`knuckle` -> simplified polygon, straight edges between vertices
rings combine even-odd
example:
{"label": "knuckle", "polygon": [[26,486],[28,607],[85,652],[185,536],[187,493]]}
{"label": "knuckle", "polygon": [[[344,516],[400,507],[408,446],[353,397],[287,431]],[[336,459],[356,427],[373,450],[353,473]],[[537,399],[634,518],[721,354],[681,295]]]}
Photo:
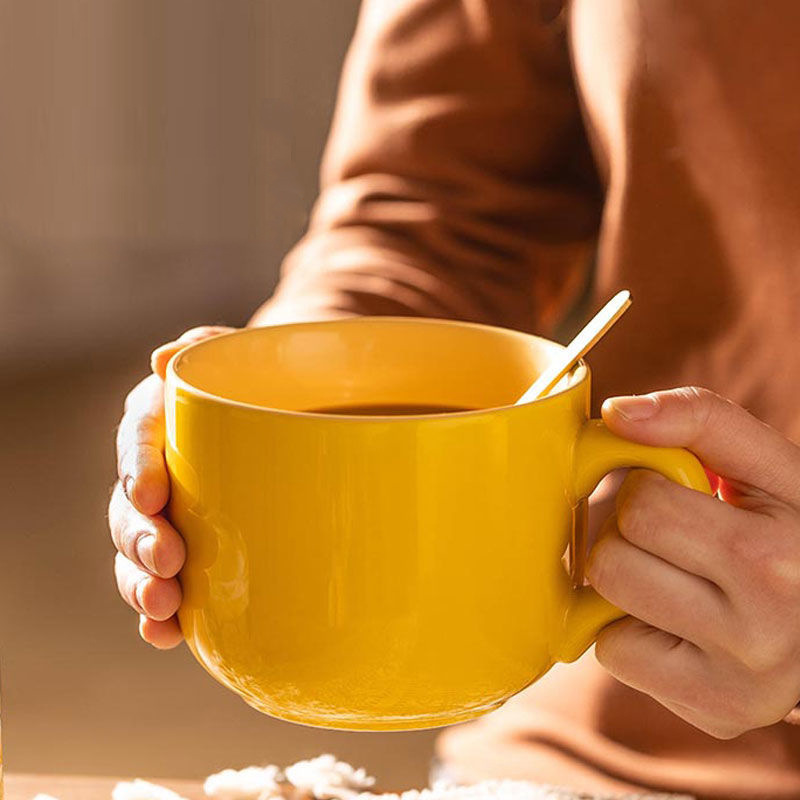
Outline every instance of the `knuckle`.
{"label": "knuckle", "polygon": [[119,429],[117,439],[117,459],[120,472],[122,472],[123,465],[130,461],[141,447],[143,438],[147,436],[147,423],[143,424],[143,420],[142,416],[127,415]]}
{"label": "knuckle", "polygon": [[678,392],[683,394],[686,398],[695,404],[699,403],[702,406],[710,405],[719,399],[718,395],[712,391],[704,387],[696,385],[689,385],[678,390]]}
{"label": "knuckle", "polygon": [[727,650],[751,676],[755,675],[762,679],[791,664],[797,659],[794,646],[780,629],[776,630],[773,626],[766,626],[760,617],[757,621],[743,622],[737,619],[732,627],[732,631],[728,639],[730,645]]}
{"label": "knuckle", "polygon": [[676,394],[696,408],[706,410],[710,409],[713,405],[721,399],[717,394],[707,388],[695,385],[683,387],[676,390]]}
{"label": "knuckle", "polygon": [[676,395],[682,403],[688,406],[694,429],[699,431],[712,425],[716,415],[727,401],[712,391],[703,387],[693,385],[676,389]]}
{"label": "knuckle", "polygon": [[[120,438],[117,445],[117,469],[120,480],[123,480],[130,471],[128,467],[133,447],[132,443]],[[123,492],[125,488],[123,485]]]}
{"label": "knuckle", "polygon": [[140,465],[158,458],[161,452],[160,448],[154,444],[160,440],[160,431],[161,421],[151,415],[142,415],[130,420],[127,430],[118,437],[117,450],[118,473],[121,478],[136,473]]}
{"label": "knuckle", "polygon": [[734,628],[731,638],[730,652],[748,671],[759,673],[770,671],[781,658],[777,645],[771,641],[771,637],[764,636],[760,625],[749,624],[738,621]]}
{"label": "knuckle", "polygon": [[730,563],[737,566],[739,574],[749,579],[748,583],[763,597],[771,594],[796,596],[800,588],[800,542],[796,542],[781,535],[768,522],[762,522],[756,526],[752,525],[731,531],[729,536],[721,541],[727,552]]}
{"label": "knuckle", "polygon": [[130,521],[126,521],[123,528],[120,533],[119,542],[119,550],[129,561],[138,567],[141,566],[137,549],[139,541],[147,532],[130,524]]}
{"label": "knuckle", "polygon": [[768,675],[788,662],[790,654],[783,640],[768,639],[759,635],[753,645],[740,651],[739,659],[750,673],[760,675]]}
{"label": "knuckle", "polygon": [[704,427],[709,424],[716,404],[717,396],[705,388],[696,386],[689,386],[686,391],[686,398],[689,402],[694,421],[698,427]]}
{"label": "knuckle", "polygon": [[130,501],[130,491],[136,476],[138,460],[138,447],[134,444],[129,444],[121,448],[118,454],[117,469],[118,476],[120,480],[123,494]]}
{"label": "knuckle", "polygon": [[152,440],[154,436],[157,432],[160,424],[160,419],[148,411],[137,415],[131,419],[131,433],[135,443],[145,443]]}
{"label": "knuckle", "polygon": [[774,555],[762,565],[763,572],[766,583],[777,595],[787,598],[795,598],[800,587],[800,578],[797,573],[798,569],[797,560],[791,556]]}
{"label": "knuckle", "polygon": [[800,547],[793,542],[781,541],[779,537],[767,535],[767,531],[761,531],[757,536],[759,543],[755,548],[756,552],[752,565],[756,572],[761,589],[765,589],[771,594],[780,598],[795,598],[800,590]]}

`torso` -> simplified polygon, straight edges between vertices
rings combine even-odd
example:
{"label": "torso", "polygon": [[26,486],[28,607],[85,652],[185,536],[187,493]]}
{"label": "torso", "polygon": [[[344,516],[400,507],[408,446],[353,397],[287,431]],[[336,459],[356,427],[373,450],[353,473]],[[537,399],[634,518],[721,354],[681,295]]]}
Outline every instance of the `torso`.
{"label": "torso", "polygon": [[739,0],[646,0],[573,0],[568,21],[576,81],[596,159],[607,190],[595,289],[598,301],[622,286],[632,289],[636,307],[621,334],[594,355],[596,396],[689,383],[706,385],[734,399],[794,438],[800,438],[800,406],[793,397],[800,385],[800,360],[794,348],[800,341],[800,106],[791,91],[800,85],[800,11],[791,0],[756,4]]}

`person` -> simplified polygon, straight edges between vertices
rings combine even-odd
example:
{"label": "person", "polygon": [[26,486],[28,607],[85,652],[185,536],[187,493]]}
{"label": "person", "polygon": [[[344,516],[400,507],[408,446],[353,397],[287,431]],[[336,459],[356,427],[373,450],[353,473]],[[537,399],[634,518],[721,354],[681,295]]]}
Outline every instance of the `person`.
{"label": "person", "polygon": [[[252,317],[251,326],[364,314],[418,315],[479,321],[554,337],[620,287],[633,290],[635,309],[591,358],[603,415],[610,428],[633,441],[690,448],[719,479],[717,498],[702,496],[641,470],[628,474],[589,557],[588,578],[603,595],[632,615],[602,631],[594,654],[552,672],[493,715],[443,733],[437,749],[445,771],[460,780],[517,776],[593,790],[663,789],[712,798],[800,796],[800,730],[790,724],[800,693],[800,447],[800,363],[795,350],[800,337],[800,107],[791,94],[800,81],[800,15],[791,0],[755,3],[738,0],[602,0],[367,0],[346,63],[322,174],[322,190],[306,235],[286,259],[277,291]],[[182,638],[176,618],[183,542],[161,513],[169,492],[163,457],[162,376],[167,358],[185,344],[220,331],[202,327],[155,351],[154,372],[129,394],[118,437],[119,477],[109,511],[120,594],[141,615],[140,634],[157,648],[173,647]]]}

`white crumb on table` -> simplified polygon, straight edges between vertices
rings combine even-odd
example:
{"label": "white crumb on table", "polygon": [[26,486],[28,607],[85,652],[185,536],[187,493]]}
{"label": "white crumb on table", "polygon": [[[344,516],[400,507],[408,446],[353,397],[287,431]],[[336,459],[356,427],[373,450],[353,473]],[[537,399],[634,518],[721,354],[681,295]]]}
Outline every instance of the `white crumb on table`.
{"label": "white crumb on table", "polygon": [[138,779],[131,782],[122,782],[117,784],[112,792],[112,800],[186,800],[172,790]]}
{"label": "white crumb on table", "polygon": [[375,785],[375,778],[367,774],[363,768],[355,769],[349,764],[339,761],[332,755],[326,754],[313,759],[298,762],[285,770],[285,777],[294,787],[311,795],[319,800],[328,800],[332,798],[349,798],[364,793]]}
{"label": "white crumb on table", "polygon": [[207,797],[216,800],[269,800],[282,796],[279,785],[282,775],[278,767],[272,765],[265,767],[248,767],[241,770],[227,769],[208,777],[204,784],[204,792]]}
{"label": "white crumb on table", "polygon": [[[211,800],[691,800],[690,796],[653,793],[620,795],[580,793],[566,789],[516,780],[493,780],[465,786],[446,781],[438,781],[431,789],[411,790],[398,794],[374,794],[369,792],[376,780],[364,770],[336,760],[331,754],[299,762],[282,771],[277,766],[249,767],[240,770],[228,769],[210,776],[204,783],[204,795]],[[118,783],[112,792],[112,800],[186,800],[175,792],[142,780]],[[39,794],[32,800],[57,800],[47,795]]]}

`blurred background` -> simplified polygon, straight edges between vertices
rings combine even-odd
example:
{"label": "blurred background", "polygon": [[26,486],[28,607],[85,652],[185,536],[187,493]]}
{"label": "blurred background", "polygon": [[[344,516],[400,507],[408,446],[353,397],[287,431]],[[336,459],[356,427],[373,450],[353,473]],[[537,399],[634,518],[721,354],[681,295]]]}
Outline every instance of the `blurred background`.
{"label": "blurred background", "polygon": [[348,0],[0,0],[0,394],[2,526],[0,609],[4,750],[9,771],[194,777],[222,767],[268,762],[285,763],[326,750],[368,768],[392,788],[424,784],[433,734],[349,734],[317,731],[265,718],[209,679],[184,648],[161,654],[138,641],[136,616],[116,597],[105,511],[114,468],[113,438],[125,395],[147,370],[150,349],[196,323],[242,324],[273,288],[282,256],[301,234],[317,189],[317,168],[332,109],[341,62],[354,26],[358,2]]}

